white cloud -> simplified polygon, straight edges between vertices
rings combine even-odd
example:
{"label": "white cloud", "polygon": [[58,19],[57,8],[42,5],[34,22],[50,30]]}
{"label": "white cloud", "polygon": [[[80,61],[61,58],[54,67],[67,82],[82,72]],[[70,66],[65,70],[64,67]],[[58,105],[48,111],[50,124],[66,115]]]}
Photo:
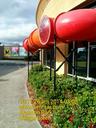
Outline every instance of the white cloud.
{"label": "white cloud", "polygon": [[35,24],[18,24],[18,26],[13,26],[15,25],[11,26],[9,27],[11,28],[7,28],[7,26],[4,26],[2,30],[0,30],[0,39],[2,39],[15,38],[24,36],[28,36],[31,32],[36,26]]}
{"label": "white cloud", "polygon": [[34,0],[34,3],[33,0],[27,0],[29,1],[25,0],[2,0],[4,1],[0,1],[0,43],[1,41],[10,42],[20,42],[22,41],[24,37],[29,36],[29,35],[34,28],[36,28],[35,17],[36,8],[38,3],[38,0]]}

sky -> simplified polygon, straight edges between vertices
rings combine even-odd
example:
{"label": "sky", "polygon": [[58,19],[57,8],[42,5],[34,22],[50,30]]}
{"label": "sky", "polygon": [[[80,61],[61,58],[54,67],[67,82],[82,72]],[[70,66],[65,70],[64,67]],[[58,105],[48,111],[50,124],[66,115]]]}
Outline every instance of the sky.
{"label": "sky", "polygon": [[36,24],[35,17],[36,10],[38,3],[39,0],[0,0],[0,42],[9,43],[18,43],[22,44],[22,43],[25,37],[26,38],[31,33],[34,28],[36,28]]}

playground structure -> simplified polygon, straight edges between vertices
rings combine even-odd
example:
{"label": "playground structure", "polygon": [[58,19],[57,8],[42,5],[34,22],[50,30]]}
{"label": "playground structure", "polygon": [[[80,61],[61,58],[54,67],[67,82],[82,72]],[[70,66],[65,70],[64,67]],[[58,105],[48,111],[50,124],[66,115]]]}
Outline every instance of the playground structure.
{"label": "playground structure", "polygon": [[[59,14],[55,19],[45,16],[41,19],[40,23],[39,28],[38,28],[33,31],[32,32],[27,39],[24,40],[23,45],[25,49],[33,54],[39,49],[44,48],[50,49],[51,48],[54,46],[54,36],[58,39],[63,41],[67,43],[69,43],[73,41],[96,41],[96,26],[95,28],[96,22],[96,9],[77,9],[79,10],[75,10],[64,13]],[[86,17],[88,18],[85,18]]]}
{"label": "playground structure", "polygon": [[[67,56],[63,54],[61,50],[55,45],[57,45],[57,40],[61,40],[62,41],[58,41],[58,43],[60,42],[69,44],[73,42],[84,41],[92,41],[92,42],[96,41],[96,26],[95,28],[96,20],[96,9],[77,9],[79,10],[75,10],[64,13],[59,14],[55,19],[51,18],[47,16],[44,16],[41,20],[38,28],[34,30],[26,40],[24,40],[23,45],[25,49],[26,49],[28,53],[30,52],[33,54],[40,49],[49,49],[54,48],[54,92],[56,89],[56,72],[61,68],[64,63],[69,63],[74,71],[74,73],[76,80],[76,85],[78,84],[77,81],[77,63],[76,63],[73,65],[69,60],[69,58],[74,52],[76,61],[77,59],[77,49],[75,46],[73,49]],[[58,67],[57,69],[56,65],[56,50],[60,53],[64,60],[63,61]],[[51,49],[50,51],[50,81],[52,78],[52,66],[51,53]],[[88,18],[85,18],[86,17]]]}

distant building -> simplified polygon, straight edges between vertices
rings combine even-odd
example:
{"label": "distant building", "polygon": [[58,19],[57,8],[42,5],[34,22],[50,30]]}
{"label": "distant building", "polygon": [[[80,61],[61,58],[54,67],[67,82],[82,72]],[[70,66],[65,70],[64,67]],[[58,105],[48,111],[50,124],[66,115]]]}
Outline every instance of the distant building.
{"label": "distant building", "polygon": [[0,59],[3,59],[4,57],[4,46],[0,45]]}
{"label": "distant building", "polygon": [[25,50],[20,44],[16,43],[7,43],[3,42],[1,43],[0,44],[0,59],[22,59],[26,58],[27,54],[27,52]]}

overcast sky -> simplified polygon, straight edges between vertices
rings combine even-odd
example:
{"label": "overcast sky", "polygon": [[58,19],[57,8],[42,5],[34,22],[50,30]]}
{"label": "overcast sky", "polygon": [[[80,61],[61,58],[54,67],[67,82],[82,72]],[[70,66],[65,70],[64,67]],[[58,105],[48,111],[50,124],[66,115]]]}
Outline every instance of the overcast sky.
{"label": "overcast sky", "polygon": [[29,36],[29,35],[34,28],[36,28],[35,16],[36,10],[38,3],[39,0],[0,0],[0,42],[17,43],[21,43],[25,37]]}

